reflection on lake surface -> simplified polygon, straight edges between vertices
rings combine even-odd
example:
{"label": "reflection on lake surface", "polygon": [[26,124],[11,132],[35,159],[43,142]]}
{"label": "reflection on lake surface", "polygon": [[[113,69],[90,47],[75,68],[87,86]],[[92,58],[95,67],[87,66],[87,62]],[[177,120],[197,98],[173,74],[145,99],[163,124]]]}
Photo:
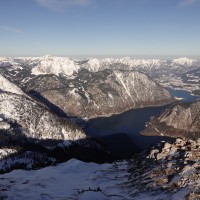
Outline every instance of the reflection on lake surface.
{"label": "reflection on lake surface", "polygon": [[[89,120],[89,125],[87,129],[87,133],[92,136],[99,139],[105,144],[117,155],[122,156],[127,156],[138,151],[140,151],[148,147],[152,144],[159,142],[163,140],[173,140],[173,139],[166,137],[150,136],[146,136],[140,135],[140,131],[142,131],[145,127],[145,123],[149,121],[152,116],[156,116],[163,110],[168,106],[162,106],[160,107],[149,107],[137,109],[132,109],[121,114],[114,115],[110,117],[101,117],[94,119]],[[198,97],[191,95],[188,91],[177,90],[168,89],[172,96],[175,96],[183,99],[184,102],[188,102],[195,101]]]}
{"label": "reflection on lake surface", "polygon": [[133,109],[118,115],[114,115],[110,117],[102,117],[90,120],[89,123],[89,127],[87,131],[90,135],[101,140],[104,143],[115,153],[123,155],[131,154],[139,150],[142,150],[147,147],[156,142],[158,142],[165,139],[162,137],[152,137],[144,136],[139,134],[141,130],[145,129],[145,123],[149,121],[151,116],[154,116],[160,113],[166,106],[162,107],[150,107],[138,109]]}

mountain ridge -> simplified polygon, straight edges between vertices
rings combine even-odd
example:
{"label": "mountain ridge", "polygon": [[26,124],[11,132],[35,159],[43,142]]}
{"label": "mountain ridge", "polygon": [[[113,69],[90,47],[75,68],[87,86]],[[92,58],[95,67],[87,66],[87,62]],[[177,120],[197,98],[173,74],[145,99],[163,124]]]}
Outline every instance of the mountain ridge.
{"label": "mountain ridge", "polygon": [[[63,111],[71,116],[78,116],[84,118],[90,118],[98,116],[106,116],[122,112],[129,109],[150,106],[166,104],[173,101],[168,91],[157,83],[156,83],[149,77],[143,73],[132,70],[118,70],[106,69],[102,71],[95,72],[91,72],[86,69],[83,69],[75,74],[75,78],[67,79],[60,77],[56,77],[53,75],[41,75],[27,82],[25,90],[30,91],[34,90],[38,92],[45,98],[63,110]],[[57,85],[57,88],[53,88]],[[52,83],[54,84],[47,84]]]}

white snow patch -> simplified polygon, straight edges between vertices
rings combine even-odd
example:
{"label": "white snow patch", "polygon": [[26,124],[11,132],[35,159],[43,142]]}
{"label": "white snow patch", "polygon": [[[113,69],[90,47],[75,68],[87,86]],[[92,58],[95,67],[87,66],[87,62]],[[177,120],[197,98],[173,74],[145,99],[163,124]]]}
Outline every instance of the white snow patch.
{"label": "white snow patch", "polygon": [[135,101],[133,100],[132,97],[129,87],[124,83],[122,76],[123,76],[122,73],[116,71],[114,72],[117,78],[120,82],[124,88],[126,92],[133,102]]}
{"label": "white snow patch", "polygon": [[13,154],[17,152],[17,150],[13,149],[6,148],[2,148],[1,150],[0,148],[0,159],[2,159],[10,155],[11,154]]}

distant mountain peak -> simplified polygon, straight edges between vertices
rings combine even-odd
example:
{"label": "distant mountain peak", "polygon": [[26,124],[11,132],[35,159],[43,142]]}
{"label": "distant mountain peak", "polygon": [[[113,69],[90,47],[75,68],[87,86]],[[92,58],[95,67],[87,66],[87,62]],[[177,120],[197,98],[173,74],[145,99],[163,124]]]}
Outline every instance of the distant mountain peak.
{"label": "distant mountain peak", "polygon": [[174,58],[173,63],[181,65],[186,65],[191,66],[195,61],[196,63],[196,60],[185,57],[182,57],[180,58],[175,59]]}
{"label": "distant mountain peak", "polygon": [[79,67],[75,62],[75,61],[67,57],[57,57],[48,55],[43,57],[42,56],[37,66],[32,69],[32,74],[36,75],[45,74],[53,74],[59,76],[59,74],[63,74],[69,76],[70,76],[76,71],[78,71]]}

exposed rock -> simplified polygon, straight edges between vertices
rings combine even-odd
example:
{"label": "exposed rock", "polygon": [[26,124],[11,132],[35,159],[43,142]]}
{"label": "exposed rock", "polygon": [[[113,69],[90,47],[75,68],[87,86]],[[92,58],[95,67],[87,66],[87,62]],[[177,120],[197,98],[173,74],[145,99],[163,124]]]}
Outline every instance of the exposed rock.
{"label": "exposed rock", "polygon": [[164,150],[168,151],[171,147],[172,145],[168,143],[165,143],[164,148]]}
{"label": "exposed rock", "polygon": [[184,142],[186,141],[180,138],[177,138],[176,141],[176,145],[179,146],[184,146],[186,142]]}
{"label": "exposed rock", "polygon": [[129,170],[132,174],[130,180],[131,184],[135,185],[137,189],[132,192],[132,196],[137,199],[139,195],[142,199],[154,197],[156,199],[160,199],[158,198],[162,193],[162,199],[174,199],[191,200],[195,200],[200,199],[200,178],[199,174],[200,164],[200,146],[198,145],[198,141],[190,140],[177,139],[175,143],[170,144],[166,143],[153,148],[149,153],[145,152],[138,154],[140,155],[135,156],[131,163]]}

